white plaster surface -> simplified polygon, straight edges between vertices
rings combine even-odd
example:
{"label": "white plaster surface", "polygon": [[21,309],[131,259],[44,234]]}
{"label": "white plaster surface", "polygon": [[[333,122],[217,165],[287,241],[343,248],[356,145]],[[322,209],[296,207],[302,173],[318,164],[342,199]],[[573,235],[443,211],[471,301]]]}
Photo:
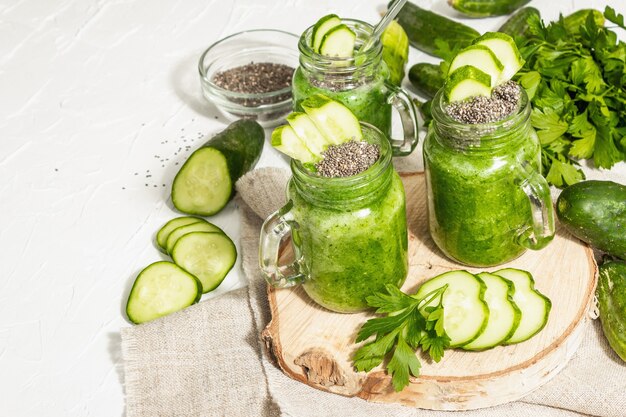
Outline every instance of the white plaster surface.
{"label": "white plaster surface", "polygon": [[[328,12],[375,22],[387,2],[356,0],[286,0],[282,1],[262,0],[0,0],[0,417],[43,416],[50,417],[123,416],[124,400],[119,328],[129,325],[122,314],[127,295],[136,274],[149,263],[165,258],[153,245],[154,234],[164,222],[178,215],[169,201],[169,186],[184,157],[213,134],[225,128],[227,122],[200,95],[196,61],[206,46],[227,35],[250,28],[276,28],[298,33]],[[605,3],[625,13],[624,0],[591,1],[535,0],[530,4],[540,9],[547,20],[583,7],[604,8]],[[239,233],[238,212],[232,201],[224,211],[211,219],[237,241]],[[246,285],[238,264],[213,296]],[[286,166],[285,160],[267,145],[258,166]],[[498,28],[505,17],[465,21],[482,31]],[[414,2],[452,17],[459,18],[442,0]],[[610,175],[626,184],[626,167],[622,163]],[[411,48],[411,63],[432,59]],[[587,170],[589,178],[607,177],[605,172]]]}

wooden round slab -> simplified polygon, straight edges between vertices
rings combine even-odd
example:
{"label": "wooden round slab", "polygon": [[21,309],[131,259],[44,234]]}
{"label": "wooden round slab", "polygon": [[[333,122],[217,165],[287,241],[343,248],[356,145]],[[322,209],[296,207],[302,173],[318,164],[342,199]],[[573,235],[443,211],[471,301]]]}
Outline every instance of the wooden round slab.
{"label": "wooden round slab", "polygon": [[357,396],[370,401],[394,403],[415,407],[439,410],[464,410],[488,407],[519,399],[548,381],[562,369],[580,344],[596,284],[596,266],[592,252],[588,247],[562,230],[558,230],[554,241],[542,251],[528,251],[518,259],[495,268],[475,269],[457,264],[443,257],[428,234],[425,183],[423,174],[403,175],[407,201],[409,236],[409,272],[403,291],[413,293],[422,281],[449,270],[466,269],[472,272],[489,271],[510,267],[531,271],[537,288],[552,300],[552,309],[547,325],[538,335],[523,343],[479,352],[447,350],[441,362],[435,363],[421,356],[421,377],[412,379],[410,385],[400,392],[394,392],[389,375],[379,367],[368,373],[357,373],[352,367],[351,358],[358,345],[353,344],[358,330],[367,319],[374,316],[370,313],[344,314],[331,312],[315,304],[300,287],[285,289],[267,289],[273,318],[262,334],[268,350],[280,368],[290,377],[319,389],[347,396]]}

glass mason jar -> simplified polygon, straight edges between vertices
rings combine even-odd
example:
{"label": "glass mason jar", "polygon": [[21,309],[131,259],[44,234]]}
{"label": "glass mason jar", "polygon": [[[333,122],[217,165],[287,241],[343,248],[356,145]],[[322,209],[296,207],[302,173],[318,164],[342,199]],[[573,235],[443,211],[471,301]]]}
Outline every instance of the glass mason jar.
{"label": "glass mason jar", "polygon": [[[364,140],[380,145],[380,158],[367,170],[354,176],[331,178],[323,177],[307,169],[299,161],[291,160],[292,177],[287,186],[288,203],[265,221],[262,227],[260,239],[260,265],[264,276],[271,285],[285,287],[302,284],[305,291],[316,303],[336,312],[356,312],[368,308],[365,298],[375,292],[384,290],[385,284],[402,285],[408,273],[408,244],[404,187],[391,162],[392,149],[386,136],[375,127],[362,123]],[[278,265],[280,242],[290,234],[295,260],[287,265]]]}
{"label": "glass mason jar", "polygon": [[474,266],[494,266],[511,260],[519,256],[527,249],[541,249],[551,241],[554,235],[554,216],[549,186],[540,173],[541,165],[541,148],[537,135],[530,123],[530,104],[524,89],[517,111],[503,120],[482,124],[466,124],[455,121],[445,112],[441,90],[434,98],[432,104],[433,120],[424,143],[424,158],[428,195],[428,212],[430,234],[437,245],[448,257],[463,264]]}
{"label": "glass mason jar", "polygon": [[294,111],[302,111],[300,103],[310,95],[320,93],[341,102],[353,112],[359,120],[372,124],[382,131],[387,137],[391,139],[392,115],[392,107],[398,111],[402,124],[404,137],[398,140],[392,139],[394,156],[407,155],[411,153],[417,144],[418,138],[417,120],[415,106],[407,93],[389,82],[389,71],[382,58],[382,43],[378,40],[366,52],[359,54],[358,49],[371,34],[373,27],[367,23],[351,19],[342,19],[342,22],[352,29],[357,36],[355,57],[349,58],[327,57],[312,51],[312,26],[302,34],[298,45],[300,53],[300,66],[294,73],[292,84],[293,105]]}

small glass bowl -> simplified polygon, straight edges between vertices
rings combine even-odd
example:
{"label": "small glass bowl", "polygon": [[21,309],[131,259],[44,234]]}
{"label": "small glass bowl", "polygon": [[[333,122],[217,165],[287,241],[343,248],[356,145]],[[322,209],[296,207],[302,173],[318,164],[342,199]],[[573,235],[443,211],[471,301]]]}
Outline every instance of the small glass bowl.
{"label": "small glass bowl", "polygon": [[202,90],[204,97],[211,102],[230,120],[241,118],[254,119],[264,127],[271,127],[279,124],[287,114],[292,111],[292,99],[291,86],[279,90],[263,93],[240,93],[227,90],[216,85],[212,80],[215,74],[219,72],[251,63],[261,63],[265,62],[288,65],[296,70],[299,64],[299,55],[297,47],[299,37],[293,34],[279,30],[265,29],[259,29],[240,32],[222,39],[212,45],[201,55],[198,66]]}

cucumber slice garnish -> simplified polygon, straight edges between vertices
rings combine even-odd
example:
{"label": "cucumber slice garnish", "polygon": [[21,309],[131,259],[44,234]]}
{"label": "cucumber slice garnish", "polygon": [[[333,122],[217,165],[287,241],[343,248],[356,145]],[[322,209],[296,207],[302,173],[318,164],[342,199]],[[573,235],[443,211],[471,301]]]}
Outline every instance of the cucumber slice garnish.
{"label": "cucumber slice garnish", "polygon": [[283,125],[278,127],[272,132],[271,141],[271,145],[279,151],[303,163],[316,163],[319,159],[308,148],[302,140],[289,125]]}
{"label": "cucumber slice garnish", "polygon": [[313,50],[318,53],[320,52],[320,47],[323,38],[326,33],[331,29],[336,26],[341,24],[341,20],[337,15],[333,14],[329,14],[319,19],[317,23],[313,26],[312,35]]}
{"label": "cucumber slice garnish", "polygon": [[304,113],[300,112],[293,112],[285,118],[298,137],[303,141],[306,146],[313,154],[319,158],[324,150],[331,144],[322,133],[315,125],[311,118]]}
{"label": "cucumber slice garnish", "polygon": [[491,83],[491,77],[482,71],[472,66],[464,66],[456,70],[449,76],[444,85],[444,92],[445,96],[449,102],[461,101],[473,96],[483,96],[490,97],[492,92]]}
{"label": "cucumber slice garnish", "polygon": [[202,294],[202,286],[197,278],[172,262],[160,261],[148,266],[139,273],[130,292],[126,307],[126,312],[130,321],[137,324],[146,322],[180,310],[197,302]]}
{"label": "cucumber slice garnish", "polygon": [[306,98],[301,104],[305,112],[311,119],[315,125],[322,133],[328,142],[334,144],[340,144],[352,140],[359,141],[363,139],[360,123],[354,114],[344,105],[321,94],[315,94]]}
{"label": "cucumber slice garnish", "polygon": [[206,222],[202,222],[194,223],[176,228],[169,235],[166,241],[166,245],[165,245],[167,253],[171,255],[174,247],[176,243],[180,238],[186,234],[193,232],[213,232],[224,233],[221,229],[213,224],[205,221]]}
{"label": "cucumber slice garnish", "polygon": [[353,56],[354,52],[354,48],[356,41],[356,35],[349,27],[344,24],[340,24],[333,27],[323,36],[319,49],[319,53],[324,56],[342,58],[349,58]]}
{"label": "cucumber slice garnish", "polygon": [[515,286],[515,292],[513,296],[513,300],[521,310],[521,317],[519,325],[514,333],[509,339],[505,341],[505,344],[512,344],[521,342],[530,338],[539,332],[546,325],[551,307],[551,300],[534,288],[534,280],[531,274],[526,271],[510,268],[495,271],[494,274],[499,275],[513,282]]}
{"label": "cucumber slice garnish", "polygon": [[215,289],[224,279],[227,274],[232,268],[236,260],[237,254],[236,247],[230,238],[223,233],[213,232],[193,232],[184,235],[177,241],[172,251],[172,258],[176,264],[198,278],[202,285],[202,292],[206,293]]}
{"label": "cucumber slice garnish", "polygon": [[500,276],[485,272],[477,274],[487,286],[484,297],[489,309],[489,319],[486,328],[480,336],[471,342],[461,348],[468,350],[482,350],[491,348],[501,344],[513,335],[519,324],[521,317],[521,311],[513,299],[515,288],[512,282]]}
{"label": "cucumber slice garnish", "polygon": [[158,246],[162,251],[167,253],[167,248],[166,243],[168,237],[173,230],[179,227],[195,223],[206,222],[204,219],[196,217],[190,216],[184,216],[175,218],[167,222],[157,233],[156,237],[156,241]]}
{"label": "cucumber slice garnish", "polygon": [[451,63],[448,74],[450,76],[458,69],[464,66],[471,66],[476,68],[487,74],[491,77],[491,82],[490,86],[493,87],[497,84],[501,77],[504,67],[503,65],[491,50],[487,46],[481,45],[471,45],[458,53]]}
{"label": "cucumber slice garnish", "polygon": [[[447,284],[447,288],[443,295],[442,302],[444,309],[444,328],[451,341],[451,347],[459,347],[467,344],[479,337],[486,327],[489,319],[489,310],[484,298],[486,287],[485,283],[478,277],[466,271],[459,270],[441,274],[427,281],[421,285],[414,297],[421,299],[431,292]],[[436,305],[439,300],[433,300],[429,305]]]}
{"label": "cucumber slice garnish", "polygon": [[473,44],[485,46],[490,49],[497,58],[503,64],[503,69],[497,83],[500,84],[509,80],[520,70],[525,62],[520,53],[513,38],[505,33],[495,32],[488,32],[475,40]]}

